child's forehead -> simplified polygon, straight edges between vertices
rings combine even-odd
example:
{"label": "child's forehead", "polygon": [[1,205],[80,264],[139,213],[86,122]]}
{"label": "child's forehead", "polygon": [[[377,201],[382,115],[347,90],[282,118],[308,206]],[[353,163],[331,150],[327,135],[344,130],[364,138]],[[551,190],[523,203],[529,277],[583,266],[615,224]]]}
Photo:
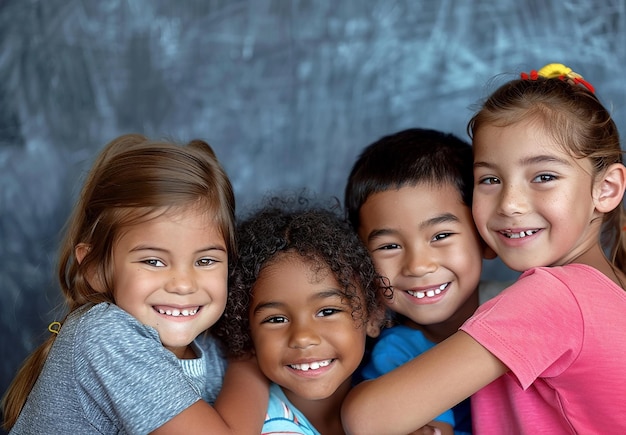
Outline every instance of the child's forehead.
{"label": "child's forehead", "polygon": [[371,197],[360,210],[358,234],[371,251],[375,247],[369,244],[375,244],[388,241],[386,237],[414,237],[418,234],[426,235],[436,229],[441,230],[441,225],[448,226],[452,224],[473,227],[474,223],[471,214],[471,206],[463,200],[463,196],[459,193],[458,189],[450,184],[440,184],[436,186],[429,184],[422,184],[414,186],[406,186],[401,189],[381,192]]}
{"label": "child's forehead", "polygon": [[298,270],[305,275],[308,282],[312,284],[318,284],[323,282],[332,283],[344,295],[348,293],[353,293],[359,297],[363,297],[363,290],[361,285],[354,276],[348,289],[337,274],[340,272],[335,272],[326,259],[322,258],[322,254],[316,253],[300,253],[293,250],[279,252],[275,255],[264,264],[259,273],[259,277],[266,277],[271,274],[281,278],[285,270]]}
{"label": "child's forehead", "polygon": [[194,201],[186,203],[148,207],[128,207],[122,210],[120,216],[124,216],[121,220],[121,225],[136,225],[160,219],[170,219],[174,220],[191,216],[197,216],[205,218],[208,222],[213,222],[219,217],[218,209],[211,204],[205,201]]}
{"label": "child's forehead", "polygon": [[460,200],[462,200],[462,193],[457,185],[453,181],[442,179],[437,180],[433,179],[424,179],[399,186],[381,190],[371,193],[363,204],[368,202],[371,198],[379,196],[385,196],[389,198],[394,198],[394,197],[406,199],[406,197],[414,197],[418,199],[428,196],[447,194],[456,196]]}
{"label": "child's forehead", "polygon": [[118,240],[133,231],[142,230],[148,227],[167,221],[184,223],[187,226],[192,218],[195,225],[210,230],[221,228],[221,221],[218,213],[209,207],[194,203],[185,205],[150,207],[131,207],[118,210],[117,215],[118,224],[115,230],[115,239]]}
{"label": "child's forehead", "polygon": [[337,279],[332,271],[330,266],[319,254],[312,252],[298,252],[293,249],[284,251],[279,251],[267,260],[260,270],[259,275],[267,272],[288,269],[298,269],[305,272],[307,277],[313,282],[318,282],[328,278]]}

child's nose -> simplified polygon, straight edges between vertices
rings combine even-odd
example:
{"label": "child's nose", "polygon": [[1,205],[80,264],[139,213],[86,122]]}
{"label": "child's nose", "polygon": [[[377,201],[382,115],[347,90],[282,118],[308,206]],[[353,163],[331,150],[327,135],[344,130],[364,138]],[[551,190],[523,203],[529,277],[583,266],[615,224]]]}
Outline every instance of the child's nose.
{"label": "child's nose", "polygon": [[190,274],[185,271],[174,270],[165,285],[165,290],[170,293],[185,294],[193,293],[196,287],[193,279]]}
{"label": "child's nose", "polygon": [[524,213],[528,208],[524,192],[522,188],[516,185],[510,184],[504,184],[499,199],[499,212],[502,214],[507,216]]}
{"label": "child's nose", "polygon": [[404,264],[404,271],[406,275],[421,276],[434,272],[437,268],[437,262],[430,249],[426,246],[421,246],[407,251]]}
{"label": "child's nose", "polygon": [[320,344],[321,340],[312,322],[306,321],[293,321],[290,330],[289,347],[297,349],[303,349]]}

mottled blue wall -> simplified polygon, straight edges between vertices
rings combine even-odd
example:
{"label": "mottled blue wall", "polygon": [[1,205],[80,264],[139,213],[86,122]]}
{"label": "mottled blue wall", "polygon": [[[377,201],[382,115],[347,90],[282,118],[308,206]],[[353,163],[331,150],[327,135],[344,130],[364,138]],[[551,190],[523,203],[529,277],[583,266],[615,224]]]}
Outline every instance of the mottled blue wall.
{"label": "mottled blue wall", "polygon": [[[487,81],[498,73],[507,73],[505,79],[552,61],[567,63],[596,86],[598,95],[612,110],[621,132],[626,132],[626,3],[622,0],[557,1],[481,0],[395,0],[236,1],[232,0],[117,0],[97,1],[63,0],[4,0],[0,2],[0,282],[1,295],[0,392],[4,391],[21,360],[46,334],[48,322],[60,318],[58,289],[53,272],[59,233],[87,167],[100,147],[115,136],[129,131],[182,140],[199,137],[212,144],[234,182],[240,210],[269,191],[305,187],[321,195],[341,195],[348,170],[362,148],[383,135],[412,126],[437,128],[464,136],[472,105],[494,88]],[[499,263],[488,263],[488,275],[502,279],[510,276]]]}

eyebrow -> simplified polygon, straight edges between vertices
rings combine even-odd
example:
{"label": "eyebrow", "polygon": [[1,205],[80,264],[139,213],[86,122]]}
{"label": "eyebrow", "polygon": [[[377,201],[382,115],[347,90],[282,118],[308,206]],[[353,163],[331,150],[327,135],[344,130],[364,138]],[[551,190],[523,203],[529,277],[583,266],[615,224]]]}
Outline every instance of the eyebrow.
{"label": "eyebrow", "polygon": [[[331,298],[343,298],[343,294],[337,289],[330,289],[322,291],[313,294],[308,300],[316,301]],[[266,309],[281,308],[287,305],[283,302],[270,300],[266,302],[261,302],[255,305],[253,310],[253,314],[256,314]]]}
{"label": "eyebrow", "polygon": [[455,223],[460,222],[460,219],[455,215],[451,213],[443,213],[427,220],[421,223],[420,226],[422,228],[443,223]]}
{"label": "eyebrow", "polygon": [[[554,163],[566,166],[571,166],[571,163],[565,159],[557,157],[553,155],[538,155],[521,159],[519,162],[520,165],[525,166],[542,163]],[[496,167],[497,165],[487,162],[482,161],[478,161],[473,164],[474,168],[486,168],[490,169]]]}
{"label": "eyebrow", "polygon": [[[137,245],[130,250],[130,252],[151,251],[161,252],[166,253],[170,252],[169,250],[164,248],[148,245]],[[212,251],[216,250],[226,252],[225,246],[217,244],[219,245],[212,245],[199,249],[194,252],[196,254],[208,251]]]}
{"label": "eyebrow", "polygon": [[[442,214],[435,216],[424,221],[420,223],[419,227],[423,229],[432,226],[445,223],[457,223],[461,220],[455,215],[451,213],[442,213]],[[376,238],[381,237],[388,235],[396,234],[398,232],[396,230],[388,228],[383,228],[379,229],[376,229],[370,232],[367,237],[367,241],[369,242],[376,239]]]}

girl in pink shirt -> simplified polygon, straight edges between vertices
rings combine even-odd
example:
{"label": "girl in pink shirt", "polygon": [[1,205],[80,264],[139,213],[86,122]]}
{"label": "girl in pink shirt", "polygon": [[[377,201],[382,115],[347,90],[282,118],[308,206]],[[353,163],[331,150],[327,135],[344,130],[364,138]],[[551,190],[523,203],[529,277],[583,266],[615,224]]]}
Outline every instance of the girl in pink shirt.
{"label": "girl in pink shirt", "polygon": [[424,425],[439,413],[471,395],[475,434],[535,433],[623,433],[626,428],[626,377],[622,362],[626,349],[626,274],[626,260],[621,221],[626,177],[616,125],[588,82],[563,64],[552,64],[500,86],[486,101],[469,123],[468,130],[473,140],[474,178],[473,216],[481,236],[509,267],[523,273],[516,283],[485,304],[454,335],[436,347],[386,375],[355,387],[344,402],[343,417],[347,434],[406,434]]}

